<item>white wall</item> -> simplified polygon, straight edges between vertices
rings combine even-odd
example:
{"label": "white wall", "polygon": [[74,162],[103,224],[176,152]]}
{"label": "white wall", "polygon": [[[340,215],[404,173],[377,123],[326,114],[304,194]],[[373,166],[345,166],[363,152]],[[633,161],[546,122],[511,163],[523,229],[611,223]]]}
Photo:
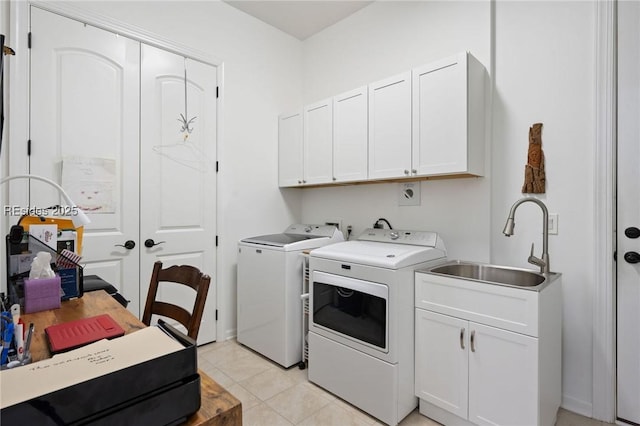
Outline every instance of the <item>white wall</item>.
{"label": "white wall", "polygon": [[563,407],[590,416],[592,401],[592,334],[593,298],[595,269],[592,263],[594,248],[594,183],[595,115],[594,95],[595,91],[595,8],[592,2],[504,2],[496,3],[496,92],[494,98],[494,143],[492,195],[493,223],[492,245],[493,261],[526,267],[526,256],[531,242],[535,242],[539,254],[541,246],[541,213],[531,203],[516,214],[516,235],[507,240],[498,233],[510,206],[520,195],[526,149],[527,128],[534,122],[544,122],[543,143],[546,159],[547,193],[540,197],[552,212],[559,214],[559,233],[549,238],[552,271],[563,272],[564,313],[563,318]]}
{"label": "white wall", "polygon": [[511,204],[520,198],[528,147],[528,129],[535,122],[544,122],[543,147],[546,155],[547,193],[539,196],[547,205],[550,212],[559,214],[559,234],[550,237],[551,270],[563,273],[564,317],[563,407],[590,416],[592,395],[592,298],[594,269],[590,262],[593,257],[593,215],[594,87],[594,6],[592,2],[524,2],[498,1],[492,6],[487,2],[376,2],[304,42],[304,102],[309,103],[463,50],[469,50],[483,63],[494,79],[489,168],[486,178],[422,182],[422,205],[418,207],[399,207],[397,203],[397,184],[376,184],[304,190],[302,204],[304,222],[317,222],[337,218],[343,220],[343,226],[353,225],[356,234],[372,224],[379,217],[386,217],[396,228],[434,230],[442,235],[451,257],[532,268],[526,261],[533,241],[540,256],[542,216],[538,207],[529,202],[519,208],[516,217],[516,234],[508,239],[501,234]]}
{"label": "white wall", "polygon": [[[376,2],[304,42],[304,103],[311,103],[407,70],[420,65],[468,50],[490,69],[490,3],[486,1],[458,2],[395,2]],[[490,182],[488,178],[467,178],[442,181],[421,181],[421,206],[398,206],[399,183],[372,184],[334,188],[305,189],[303,197],[303,221],[314,223],[333,218],[342,219],[343,226],[352,225],[355,236],[381,217],[388,219],[394,228],[403,229],[432,230],[440,233],[451,257],[482,261],[490,261]]]}

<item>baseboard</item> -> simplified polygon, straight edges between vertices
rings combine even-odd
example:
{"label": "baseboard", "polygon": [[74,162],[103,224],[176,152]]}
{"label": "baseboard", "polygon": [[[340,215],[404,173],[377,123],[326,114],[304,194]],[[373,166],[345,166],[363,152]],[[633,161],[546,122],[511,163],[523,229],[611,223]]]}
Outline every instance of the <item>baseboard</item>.
{"label": "baseboard", "polygon": [[589,418],[593,418],[593,408],[592,403],[574,398],[563,394],[561,407],[567,410],[581,415]]}
{"label": "baseboard", "polygon": [[237,337],[237,329],[235,328],[227,330],[224,333],[223,339],[224,341],[234,339]]}

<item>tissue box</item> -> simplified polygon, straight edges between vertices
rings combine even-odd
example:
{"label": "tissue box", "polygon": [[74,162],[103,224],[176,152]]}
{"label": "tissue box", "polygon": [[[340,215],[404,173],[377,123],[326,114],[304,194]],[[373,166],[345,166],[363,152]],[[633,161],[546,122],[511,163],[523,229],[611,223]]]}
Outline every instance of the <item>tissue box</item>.
{"label": "tissue box", "polygon": [[25,313],[30,313],[52,309],[59,308],[61,301],[60,291],[61,287],[61,279],[58,275],[52,278],[28,279],[24,279],[24,309]]}

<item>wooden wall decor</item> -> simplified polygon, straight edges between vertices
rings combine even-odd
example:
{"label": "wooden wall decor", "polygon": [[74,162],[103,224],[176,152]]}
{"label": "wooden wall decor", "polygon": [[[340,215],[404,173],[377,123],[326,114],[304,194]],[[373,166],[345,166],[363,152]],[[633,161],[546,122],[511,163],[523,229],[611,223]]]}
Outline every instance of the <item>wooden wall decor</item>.
{"label": "wooden wall decor", "polygon": [[529,140],[527,162],[525,166],[524,183],[522,189],[522,193],[545,193],[546,185],[546,180],[544,162],[544,153],[542,149],[542,138],[541,136],[543,123],[535,123],[529,130]]}

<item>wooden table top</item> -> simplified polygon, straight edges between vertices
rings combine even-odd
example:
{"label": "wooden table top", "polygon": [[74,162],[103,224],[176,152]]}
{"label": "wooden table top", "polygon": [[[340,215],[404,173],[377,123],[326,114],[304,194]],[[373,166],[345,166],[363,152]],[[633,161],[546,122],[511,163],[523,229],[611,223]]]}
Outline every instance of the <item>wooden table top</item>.
{"label": "wooden table top", "polygon": [[[107,313],[125,330],[126,335],[147,326],[103,290],[84,293],[82,298],[61,302],[61,308],[29,314],[25,314],[21,316],[25,324],[34,323],[35,330],[31,343],[30,350],[33,362],[50,358],[51,354],[45,337],[44,328],[48,326]],[[242,411],[240,401],[203,372],[198,370],[201,380],[201,408],[189,418],[185,425],[242,425]]]}

